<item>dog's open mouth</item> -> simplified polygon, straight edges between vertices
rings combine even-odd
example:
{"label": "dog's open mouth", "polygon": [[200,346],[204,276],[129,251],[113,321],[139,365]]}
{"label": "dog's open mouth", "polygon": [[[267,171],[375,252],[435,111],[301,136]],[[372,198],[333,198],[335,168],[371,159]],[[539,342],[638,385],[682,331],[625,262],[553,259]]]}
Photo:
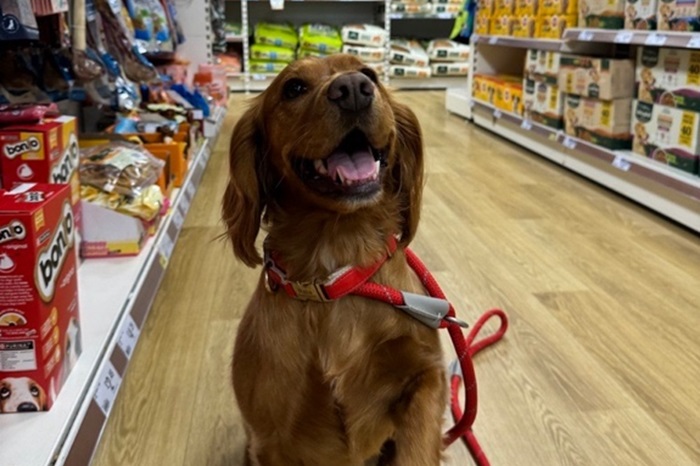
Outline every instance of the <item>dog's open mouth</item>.
{"label": "dog's open mouth", "polygon": [[348,134],[326,159],[312,159],[300,158],[295,161],[295,165],[298,175],[307,186],[324,195],[347,196],[368,196],[376,193],[381,187],[382,168],[386,165],[383,151],[372,147],[364,133],[356,128]]}

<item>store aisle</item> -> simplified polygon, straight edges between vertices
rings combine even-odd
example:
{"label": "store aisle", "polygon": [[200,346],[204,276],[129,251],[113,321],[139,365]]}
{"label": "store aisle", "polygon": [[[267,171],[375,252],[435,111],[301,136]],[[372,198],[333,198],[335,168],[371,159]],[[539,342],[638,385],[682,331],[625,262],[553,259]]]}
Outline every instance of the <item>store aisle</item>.
{"label": "store aisle", "polygon": [[[696,413],[700,398],[700,243],[698,237],[597,186],[445,113],[441,92],[402,93],[399,98],[413,107],[423,126],[427,148],[428,172],[421,227],[413,246],[436,275],[463,318],[471,321],[487,308],[499,306],[507,310],[513,323],[506,339],[475,360],[480,387],[480,410],[475,430],[494,466],[547,466],[570,465],[613,466],[688,466],[700,464],[700,419]],[[164,281],[137,348],[95,460],[94,466],[241,466],[243,436],[229,381],[229,364],[237,322],[259,274],[236,263],[226,244],[220,240],[219,203],[226,181],[228,136],[222,136],[188,217]],[[460,444],[449,449],[448,466],[473,464]],[[242,98],[236,96],[225,129],[240,115]]]}

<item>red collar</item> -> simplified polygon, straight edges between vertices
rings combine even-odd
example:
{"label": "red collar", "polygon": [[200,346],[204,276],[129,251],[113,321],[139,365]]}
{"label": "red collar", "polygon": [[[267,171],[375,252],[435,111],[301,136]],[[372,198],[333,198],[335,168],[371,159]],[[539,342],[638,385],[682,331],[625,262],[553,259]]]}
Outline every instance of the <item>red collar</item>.
{"label": "red collar", "polygon": [[397,240],[394,236],[390,236],[387,242],[387,252],[379,261],[365,268],[346,266],[337,270],[323,280],[317,280],[301,282],[289,281],[280,257],[277,253],[265,248],[265,268],[267,288],[271,291],[284,290],[290,297],[302,300],[308,300],[326,302],[339,299],[353,292],[370,279],[393,254],[397,248]]}

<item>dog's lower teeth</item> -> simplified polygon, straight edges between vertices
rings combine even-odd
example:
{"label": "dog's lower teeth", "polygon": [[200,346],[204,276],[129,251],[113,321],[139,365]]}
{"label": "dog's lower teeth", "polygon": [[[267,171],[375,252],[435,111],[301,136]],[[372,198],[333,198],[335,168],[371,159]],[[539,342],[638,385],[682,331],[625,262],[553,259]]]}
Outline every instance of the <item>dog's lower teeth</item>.
{"label": "dog's lower teeth", "polygon": [[323,161],[319,159],[315,159],[314,162],[314,167],[319,174],[325,175],[328,173],[327,169]]}

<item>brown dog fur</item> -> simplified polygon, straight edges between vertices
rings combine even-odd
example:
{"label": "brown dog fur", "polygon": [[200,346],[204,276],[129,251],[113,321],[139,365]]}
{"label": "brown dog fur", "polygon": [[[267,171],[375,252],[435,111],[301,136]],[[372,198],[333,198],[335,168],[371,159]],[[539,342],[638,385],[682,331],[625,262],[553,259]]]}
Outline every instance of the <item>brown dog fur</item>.
{"label": "brown dog fur", "polygon": [[[339,55],[324,59],[304,59],[291,64],[250,106],[234,129],[230,152],[230,181],[223,200],[223,214],[236,257],[251,267],[263,262],[254,242],[262,225],[268,231],[268,246],[282,255],[290,280],[322,279],[344,265],[369,266],[385,254],[388,235],[401,233],[399,249],[372,279],[402,290],[423,293],[419,280],[407,266],[403,250],[416,233],[423,183],[423,150],[419,123],[411,110],[394,99],[356,57]],[[262,276],[239,327],[233,359],[233,385],[248,436],[247,461],[256,466],[361,466],[375,461],[398,466],[438,466],[441,457],[443,413],[447,402],[447,387],[438,333],[387,304],[350,295],[332,303],[307,302],[293,299],[282,292],[268,292]],[[327,157],[353,127],[361,129],[373,147],[383,149],[387,166],[382,170],[381,190],[370,199],[350,200],[324,196],[308,188],[293,169],[293,158],[320,159]],[[329,84],[341,74],[360,71],[375,80],[375,95],[371,107],[359,114],[347,115],[326,97]],[[293,78],[305,84],[306,90],[299,98],[285,98],[285,84]]]}

